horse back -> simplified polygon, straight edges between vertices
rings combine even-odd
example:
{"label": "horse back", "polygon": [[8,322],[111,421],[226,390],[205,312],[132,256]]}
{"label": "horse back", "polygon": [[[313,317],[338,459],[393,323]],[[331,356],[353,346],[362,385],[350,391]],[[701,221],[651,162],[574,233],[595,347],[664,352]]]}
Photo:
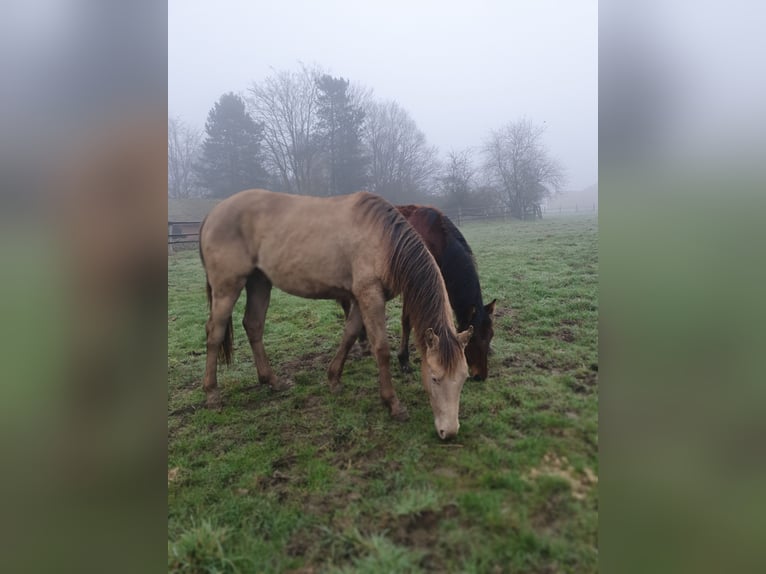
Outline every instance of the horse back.
{"label": "horse back", "polygon": [[375,257],[380,250],[374,239],[354,218],[354,206],[358,199],[355,194],[330,198],[292,195],[261,190],[247,190],[230,197],[218,204],[208,217],[200,237],[206,267],[211,256],[226,260],[224,267],[236,274],[247,276],[257,267],[270,279],[274,286],[294,295],[313,298],[335,298],[351,290],[355,277],[361,273],[377,273]]}

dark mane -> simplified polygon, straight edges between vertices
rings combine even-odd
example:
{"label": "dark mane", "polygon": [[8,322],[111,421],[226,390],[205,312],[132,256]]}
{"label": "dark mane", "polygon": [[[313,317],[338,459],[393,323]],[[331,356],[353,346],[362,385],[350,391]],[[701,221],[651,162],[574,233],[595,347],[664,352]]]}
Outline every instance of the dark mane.
{"label": "dark mane", "polygon": [[358,205],[362,217],[374,224],[381,226],[385,236],[389,238],[388,268],[387,273],[388,288],[395,294],[400,293],[410,316],[420,348],[424,346],[425,330],[431,327],[439,338],[439,355],[443,366],[451,373],[463,357],[462,349],[454,333],[449,303],[444,296],[445,292],[442,276],[434,259],[418,234],[395,207],[376,195],[365,193],[360,196]]}

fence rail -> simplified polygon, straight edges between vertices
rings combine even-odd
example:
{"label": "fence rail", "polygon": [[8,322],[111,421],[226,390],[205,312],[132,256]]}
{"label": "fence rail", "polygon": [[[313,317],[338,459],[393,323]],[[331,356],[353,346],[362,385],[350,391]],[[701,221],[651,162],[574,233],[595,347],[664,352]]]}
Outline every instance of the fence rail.
{"label": "fence rail", "polygon": [[[474,221],[509,220],[511,216],[507,210],[493,210],[477,208],[456,209],[443,210],[443,213],[459,226],[467,222]],[[197,244],[199,240],[199,227],[202,221],[168,221],[168,250],[172,253],[174,245]],[[580,213],[594,213],[598,211],[597,205],[595,203],[585,206],[574,205],[575,207],[564,208],[560,207],[542,207],[542,215],[552,215]],[[198,231],[182,231],[182,227],[193,226]]]}

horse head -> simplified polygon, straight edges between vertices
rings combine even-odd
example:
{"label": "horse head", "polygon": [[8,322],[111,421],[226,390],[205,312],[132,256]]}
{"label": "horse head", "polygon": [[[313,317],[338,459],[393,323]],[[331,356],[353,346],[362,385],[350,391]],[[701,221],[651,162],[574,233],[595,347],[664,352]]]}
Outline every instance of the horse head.
{"label": "horse head", "polygon": [[490,344],[494,333],[493,326],[493,321],[496,299],[483,307],[484,312],[478,317],[475,307],[473,310],[470,323],[474,328],[474,333],[467,345],[465,349],[465,354],[469,370],[469,375],[475,380],[486,380],[488,373],[488,357],[490,349]]}
{"label": "horse head", "polygon": [[[428,394],[434,417],[434,423],[438,434],[441,439],[446,439],[457,435],[459,428],[459,408],[461,391],[468,374],[468,369],[463,351],[474,332],[471,325],[467,330],[457,334],[456,338],[459,345],[459,357],[454,366],[450,369],[445,366],[444,355],[442,351],[444,347],[440,345],[440,337],[436,335],[433,329],[427,329],[425,334],[426,350],[425,357],[422,363],[421,372],[423,385]],[[446,333],[441,337],[448,337]]]}

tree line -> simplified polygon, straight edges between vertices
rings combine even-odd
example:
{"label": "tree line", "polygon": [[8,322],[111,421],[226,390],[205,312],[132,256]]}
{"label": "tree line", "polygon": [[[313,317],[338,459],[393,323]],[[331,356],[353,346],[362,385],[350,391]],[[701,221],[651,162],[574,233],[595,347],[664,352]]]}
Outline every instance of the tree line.
{"label": "tree line", "polygon": [[522,117],[491,131],[479,149],[450,150],[443,160],[406,110],[394,101],[375,100],[371,91],[314,67],[301,66],[297,71],[280,71],[253,85],[241,96],[231,92],[222,95],[209,112],[203,133],[174,117],[168,123],[168,197],[225,197],[247,188],[259,187],[290,193],[329,196],[368,190],[396,203],[435,203],[446,209],[501,208],[520,220],[539,216],[542,199],[560,189],[564,181],[564,170],[543,145],[544,128]]}

